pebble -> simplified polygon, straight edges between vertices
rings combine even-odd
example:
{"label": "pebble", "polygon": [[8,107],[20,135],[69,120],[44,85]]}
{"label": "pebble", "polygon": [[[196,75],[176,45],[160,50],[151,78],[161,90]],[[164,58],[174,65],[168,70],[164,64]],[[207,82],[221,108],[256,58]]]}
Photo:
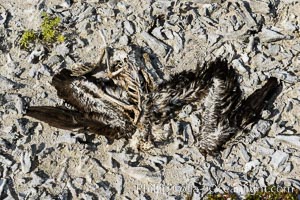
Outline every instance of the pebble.
{"label": "pebble", "polygon": [[197,115],[193,113],[190,115],[189,114],[191,126],[194,133],[198,133],[200,128],[201,122],[201,121]]}
{"label": "pebble", "polygon": [[262,176],[260,179],[259,177],[258,183],[260,187],[261,188],[262,188],[266,187],[265,180],[264,176],[263,178]]}
{"label": "pebble", "polygon": [[278,135],[274,138],[278,141],[281,141],[292,145],[293,146],[297,148],[300,148],[300,138],[299,136],[287,135]]}
{"label": "pebble", "polygon": [[269,186],[270,185],[274,185],[274,184],[276,180],[277,179],[275,175],[271,174],[266,178],[266,180]]}
{"label": "pebble", "polygon": [[155,165],[166,165],[168,163],[168,159],[167,156],[152,156],[148,159]]}
{"label": "pebble", "polygon": [[269,43],[279,41],[285,39],[289,39],[290,37],[276,31],[263,27],[261,32],[258,35],[262,43]]}
{"label": "pebble", "polygon": [[259,166],[261,162],[258,160],[252,160],[254,161],[247,162],[244,167],[244,172],[245,174],[252,170],[258,166]]}
{"label": "pebble", "polygon": [[[70,48],[69,48],[67,43],[63,43],[61,44],[56,46],[55,51],[57,54],[56,56],[60,56],[64,57],[67,56],[70,52]],[[60,58],[59,60],[61,60]]]}
{"label": "pebble", "polygon": [[288,174],[292,171],[292,163],[291,162],[287,162],[284,167],[283,172],[283,173]]}
{"label": "pebble", "polygon": [[21,158],[21,168],[23,173],[25,174],[31,172],[32,168],[32,159],[33,155],[31,150],[26,150],[26,151],[22,153]]}
{"label": "pebble", "polygon": [[255,41],[255,40],[254,36],[250,36],[249,39],[249,41],[246,49],[246,53],[250,53],[253,52]]}
{"label": "pebble", "polygon": [[286,153],[282,151],[279,150],[277,151],[271,156],[271,160],[270,164],[272,165],[274,169],[276,169],[280,166],[284,164],[288,159],[289,158],[289,154]]}
{"label": "pebble", "polygon": [[286,106],[285,108],[286,112],[290,112],[293,108],[294,106],[293,107],[293,102],[292,101],[294,100],[288,99],[288,103],[287,101]]}
{"label": "pebble", "polygon": [[180,127],[180,123],[175,121],[176,120],[171,119],[171,127],[174,135],[179,135],[180,134],[179,131]]}
{"label": "pebble", "polygon": [[29,183],[30,187],[36,187],[42,185],[46,180],[41,177],[35,172],[33,173],[31,173],[31,177],[32,179]]}
{"label": "pebble", "polygon": [[7,26],[4,24],[6,24],[7,16],[8,18],[8,13],[6,9],[1,5],[0,6],[0,25]]}
{"label": "pebble", "polygon": [[153,172],[148,169],[149,168],[143,167],[135,167],[125,166],[121,166],[120,169],[123,172],[137,180],[142,182],[145,183],[155,183],[157,184],[161,182],[162,178],[159,172]]}
{"label": "pebble", "polygon": [[0,155],[0,163],[1,163],[6,166],[10,167],[13,163],[14,162],[2,155]]}
{"label": "pebble", "polygon": [[124,30],[126,35],[130,36],[134,34],[135,32],[134,24],[130,21],[127,20],[123,22]]}
{"label": "pebble", "polygon": [[130,7],[126,2],[121,1],[117,2],[117,5],[116,5],[118,9],[122,11],[123,12],[127,12],[129,7]]}
{"label": "pebble", "polygon": [[268,133],[271,128],[271,122],[266,120],[259,120],[257,123],[256,130],[262,134],[262,136],[264,136]]}
{"label": "pebble", "polygon": [[23,136],[28,135],[34,132],[34,130],[37,125],[37,123],[33,123],[31,122],[26,118],[19,118],[21,119],[17,119],[17,124],[16,122],[19,131]]}
{"label": "pebble", "polygon": [[163,34],[164,34],[163,31],[164,30],[162,26],[158,26],[160,27],[156,27],[152,30],[151,34],[158,39],[163,41],[164,39],[165,41],[165,38]]}
{"label": "pebble", "polygon": [[60,63],[61,61],[62,63],[62,58],[60,56],[56,55],[52,56],[47,60],[47,64],[50,68],[51,67],[55,65]]}
{"label": "pebble", "polygon": [[183,158],[183,155],[176,153],[177,154],[173,154],[175,155],[173,156],[175,160],[183,164],[184,163],[187,161]]}
{"label": "pebble", "polygon": [[249,162],[250,160],[250,156],[246,149],[245,145],[241,143],[238,144],[239,148],[239,151],[242,158],[245,162]]}
{"label": "pebble", "polygon": [[173,144],[172,145],[174,149],[182,149],[184,145],[184,142],[182,138],[180,137],[176,137],[174,140]]}
{"label": "pebble", "polygon": [[59,135],[56,141],[57,145],[58,144],[62,143],[75,144],[77,141],[76,137],[70,133],[63,133],[59,134]]}
{"label": "pebble", "polygon": [[141,35],[142,37],[154,52],[159,56],[165,57],[167,54],[170,48],[169,46],[159,40],[148,33],[146,32],[142,32]]}
{"label": "pebble", "polygon": [[75,187],[79,187],[80,188],[84,185],[85,181],[85,179],[81,177],[77,177],[79,178],[75,178],[72,182],[73,183]]}
{"label": "pebble", "polygon": [[258,155],[270,155],[274,153],[274,150],[269,148],[264,147],[260,145],[259,145],[255,148],[257,148],[257,151]]}
{"label": "pebble", "polygon": [[212,46],[218,42],[222,37],[221,35],[215,34],[209,34],[208,36],[207,34],[207,39],[210,46]]}
{"label": "pebble", "polygon": [[298,76],[295,75],[291,73],[284,70],[281,70],[279,69],[272,73],[273,76],[288,83],[293,84],[297,83],[299,80]]}
{"label": "pebble", "polygon": [[83,38],[77,37],[79,38],[76,38],[77,47],[81,48],[87,46],[89,44],[88,40],[87,40]]}
{"label": "pebble", "polygon": [[264,14],[269,14],[271,10],[269,2],[261,1],[250,1],[248,2],[250,5],[250,7],[252,11],[256,13],[256,12]]}
{"label": "pebble", "polygon": [[183,37],[179,34],[175,32],[173,33],[175,42],[174,47],[174,53],[179,53],[183,50],[184,46],[184,41]]}
{"label": "pebble", "polygon": [[169,29],[164,29],[163,32],[169,40],[173,40],[174,38],[173,31]]}
{"label": "pebble", "polygon": [[64,0],[62,4],[60,5],[63,7],[70,8],[72,4],[72,1],[70,0]]}
{"label": "pebble", "polygon": [[40,45],[37,45],[35,48],[28,57],[27,62],[33,64],[35,64],[39,62],[45,55],[45,50],[44,46]]}
{"label": "pebble", "polygon": [[235,58],[232,62],[233,67],[236,69],[238,69],[236,70],[242,74],[245,73],[248,73],[248,71],[245,67],[241,61],[242,60],[236,59]]}
{"label": "pebble", "polygon": [[116,181],[115,186],[114,184],[116,190],[119,195],[121,195],[123,193],[124,189],[124,183],[125,181],[123,175],[119,174],[117,174],[116,177]]}
{"label": "pebble", "polygon": [[91,17],[93,15],[96,13],[96,9],[94,7],[90,6],[91,7],[87,7],[84,11],[79,14],[78,19],[79,22]]}
{"label": "pebble", "polygon": [[6,100],[5,106],[6,110],[10,112],[11,113],[16,112],[18,114],[25,114],[29,99],[25,97],[21,97],[21,95],[13,94],[8,94],[10,95],[5,95],[5,102]]}
{"label": "pebble", "polygon": [[128,36],[124,35],[123,35],[118,39],[118,43],[120,46],[124,46],[128,45],[129,41],[129,40]]}
{"label": "pebble", "polygon": [[0,75],[0,88],[3,92],[4,91],[15,89],[19,89],[24,87],[24,85],[22,84],[20,84],[5,77]]}

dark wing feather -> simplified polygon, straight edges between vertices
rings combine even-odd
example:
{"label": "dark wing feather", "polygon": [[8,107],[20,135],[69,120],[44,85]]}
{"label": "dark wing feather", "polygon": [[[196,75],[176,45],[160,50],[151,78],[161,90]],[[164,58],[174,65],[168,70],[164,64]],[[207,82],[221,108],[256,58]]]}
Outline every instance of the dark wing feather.
{"label": "dark wing feather", "polygon": [[92,79],[87,80],[86,76],[77,77],[71,75],[71,70],[64,69],[54,76],[52,82],[53,86],[56,88],[58,96],[74,107],[77,110],[69,110],[62,108],[49,107],[45,106],[35,107],[29,107],[27,115],[47,123],[52,126],[59,128],[70,130],[79,129],[83,129],[88,130],[97,134],[104,135],[110,138],[127,137],[134,133],[135,128],[128,117],[116,107],[106,100],[102,98],[103,91],[101,85],[99,85]]}
{"label": "dark wing feather", "polygon": [[126,138],[130,137],[130,133],[134,132],[135,128],[130,124],[126,124],[122,127],[117,126],[113,122],[115,119],[104,117],[97,113],[81,113],[77,111],[62,108],[45,106],[37,106],[35,107],[29,107],[27,111],[26,115],[47,123],[51,126],[67,130],[88,130],[96,134],[103,135],[111,139],[115,139],[121,137],[121,136]]}
{"label": "dark wing feather", "polygon": [[83,115],[77,111],[69,110],[61,108],[52,107],[46,106],[37,106],[35,107],[29,107],[27,110],[26,115],[47,123],[51,126],[68,130],[79,129],[85,127],[84,123],[85,123]]}
{"label": "dark wing feather", "polygon": [[100,82],[104,85],[98,85],[91,77],[88,81],[85,77],[75,77],[71,76],[71,72],[67,69],[63,69],[62,71],[54,76],[52,82],[57,91],[58,96],[63,99],[68,103],[73,106],[79,111],[85,113],[97,113],[105,118],[110,119],[114,119],[113,121],[115,126],[122,127],[125,129],[125,124],[131,124],[129,117],[125,115],[120,106],[119,107],[115,106],[110,102],[106,99],[103,98],[104,91],[103,87],[109,87],[109,84],[105,84],[104,82]]}
{"label": "dark wing feather", "polygon": [[229,116],[232,111],[237,105],[241,99],[241,95],[242,93],[239,87],[237,76],[235,72],[232,67],[227,67],[227,62],[223,61],[219,61],[216,63],[214,63],[214,71],[213,82],[209,89],[208,95],[204,100],[204,104],[205,110],[203,114],[201,134],[199,140],[200,140],[198,144],[201,151],[205,153],[211,154],[222,147],[236,132],[237,130],[234,124],[229,120]]}
{"label": "dark wing feather", "polygon": [[170,113],[178,110],[182,108],[182,106],[193,102],[200,102],[203,97],[207,95],[208,88],[212,83],[212,77],[214,76],[214,72],[217,66],[221,63],[227,63],[219,59],[212,63],[208,65],[204,65],[202,68],[198,67],[195,72],[189,71],[184,71],[171,77],[170,80],[160,85],[158,89],[153,92],[150,98],[152,103],[151,107],[147,108],[151,112],[154,119],[161,119],[165,117],[171,116]]}

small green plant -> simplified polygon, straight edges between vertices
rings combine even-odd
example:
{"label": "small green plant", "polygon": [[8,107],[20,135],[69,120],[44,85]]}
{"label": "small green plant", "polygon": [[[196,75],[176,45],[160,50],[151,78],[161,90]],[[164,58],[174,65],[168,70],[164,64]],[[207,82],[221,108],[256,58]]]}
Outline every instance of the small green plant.
{"label": "small green plant", "polygon": [[35,32],[32,30],[26,30],[23,34],[19,42],[22,49],[23,48],[28,49],[29,45],[29,44],[34,43],[38,41],[46,45],[50,45],[56,42],[60,42],[61,43],[65,41],[65,37],[59,32],[59,25],[61,21],[62,20],[58,17],[53,17],[44,12],[43,11],[42,16],[43,20],[39,31]]}
{"label": "small green plant", "polygon": [[32,30],[26,30],[23,34],[20,40],[20,44],[22,48],[28,48],[28,45],[33,42],[34,42],[35,38],[36,40],[36,35],[34,31]]}
{"label": "small green plant", "polygon": [[63,42],[64,40],[64,36],[60,33],[59,33],[57,29],[59,24],[61,20],[59,17],[50,17],[46,12],[42,13],[43,21],[41,27],[42,39],[47,43],[52,43],[57,41],[59,42]]}
{"label": "small green plant", "polygon": [[65,41],[65,37],[64,36],[60,34],[60,35],[57,36],[57,41],[61,43]]}

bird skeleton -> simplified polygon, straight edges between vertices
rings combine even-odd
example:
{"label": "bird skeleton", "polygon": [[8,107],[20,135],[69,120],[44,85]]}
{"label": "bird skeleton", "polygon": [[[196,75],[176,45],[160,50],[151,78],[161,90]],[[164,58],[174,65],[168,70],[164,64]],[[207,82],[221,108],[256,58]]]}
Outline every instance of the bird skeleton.
{"label": "bird skeleton", "polygon": [[151,64],[152,60],[151,55],[139,48],[133,48],[126,60],[112,65],[107,64],[107,71],[97,71],[104,57],[105,50],[100,53],[100,59],[96,64],[88,66],[84,65],[78,65],[72,69],[63,69],[52,78],[52,85],[56,88],[58,96],[75,109],[69,109],[60,107],[40,106],[32,106],[28,108],[27,115],[47,123],[51,126],[69,130],[83,130],[106,136],[110,140],[124,138],[131,139],[135,132],[142,133],[140,144],[150,142],[155,143],[153,139],[158,127],[162,128],[167,121],[175,118],[184,105],[196,103],[201,103],[202,123],[197,138],[197,145],[201,152],[211,154],[221,149],[229,139],[233,137],[238,130],[242,130],[249,124],[255,122],[279,85],[276,78],[270,78],[262,88],[257,90],[247,98],[243,98],[235,70],[224,60],[220,59],[207,63],[193,71],[184,71],[173,76],[168,80],[164,79],[161,72]]}

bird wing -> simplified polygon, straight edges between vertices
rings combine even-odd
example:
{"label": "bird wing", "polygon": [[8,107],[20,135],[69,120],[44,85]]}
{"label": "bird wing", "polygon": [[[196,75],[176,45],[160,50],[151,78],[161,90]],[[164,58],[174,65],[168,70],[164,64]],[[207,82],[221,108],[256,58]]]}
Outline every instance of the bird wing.
{"label": "bird wing", "polygon": [[235,72],[232,67],[228,66],[226,61],[218,60],[210,65],[214,70],[213,71],[212,84],[210,85],[208,94],[204,100],[204,111],[202,121],[202,127],[200,133],[199,143],[198,144],[201,151],[211,154],[220,148],[224,144],[235,134],[237,130],[234,122],[229,121],[229,116],[232,111],[238,104],[240,102],[242,93],[239,87],[237,76]]}
{"label": "bird wing", "polygon": [[54,75],[52,82],[52,85],[56,88],[58,96],[74,107],[79,111],[84,112],[91,112],[100,113],[104,115],[122,119],[121,112],[122,108],[114,106],[112,101],[114,98],[109,99],[104,97],[109,96],[105,91],[105,87],[114,87],[107,83],[103,80],[98,85],[97,81],[92,79],[91,76],[88,80],[86,77],[72,77],[72,72],[66,69],[62,69],[58,74]]}
{"label": "bird wing", "polygon": [[165,117],[169,116],[171,112],[181,109],[183,105],[195,102],[200,102],[208,94],[208,90],[212,83],[213,78],[215,75],[217,70],[222,71],[222,69],[227,70],[227,62],[220,59],[218,60],[202,67],[201,69],[199,65],[195,72],[189,71],[184,71],[178,74],[173,75],[170,80],[160,85],[158,89],[154,91],[151,97],[153,104],[149,112],[153,112],[153,116],[157,118]]}
{"label": "bird wing", "polygon": [[[67,110],[62,108],[48,107],[29,107],[27,115],[48,123],[51,125],[59,128],[68,129],[84,128],[105,136],[112,135],[114,138],[118,133],[127,135],[132,134],[135,128],[126,114],[120,110],[123,108],[114,106],[109,100],[104,98],[105,92],[101,87],[101,85],[97,85],[96,81],[91,79],[87,80],[85,76],[79,77],[73,77],[70,70],[64,69],[53,77],[52,82],[53,86],[56,88],[58,96],[74,107],[77,110]],[[105,81],[100,83],[105,84]]]}
{"label": "bird wing", "polygon": [[32,117],[41,121],[45,122],[51,126],[62,129],[75,131],[82,130],[87,130],[94,133],[98,134],[103,135],[111,139],[121,138],[121,136],[126,138],[130,137],[130,133],[134,131],[135,128],[129,124],[125,124],[125,121],[123,126],[118,126],[114,123],[115,119],[109,118],[98,113],[84,113],[73,110],[65,109],[60,107],[40,106],[32,106],[34,107],[29,107],[26,113],[27,116]]}

